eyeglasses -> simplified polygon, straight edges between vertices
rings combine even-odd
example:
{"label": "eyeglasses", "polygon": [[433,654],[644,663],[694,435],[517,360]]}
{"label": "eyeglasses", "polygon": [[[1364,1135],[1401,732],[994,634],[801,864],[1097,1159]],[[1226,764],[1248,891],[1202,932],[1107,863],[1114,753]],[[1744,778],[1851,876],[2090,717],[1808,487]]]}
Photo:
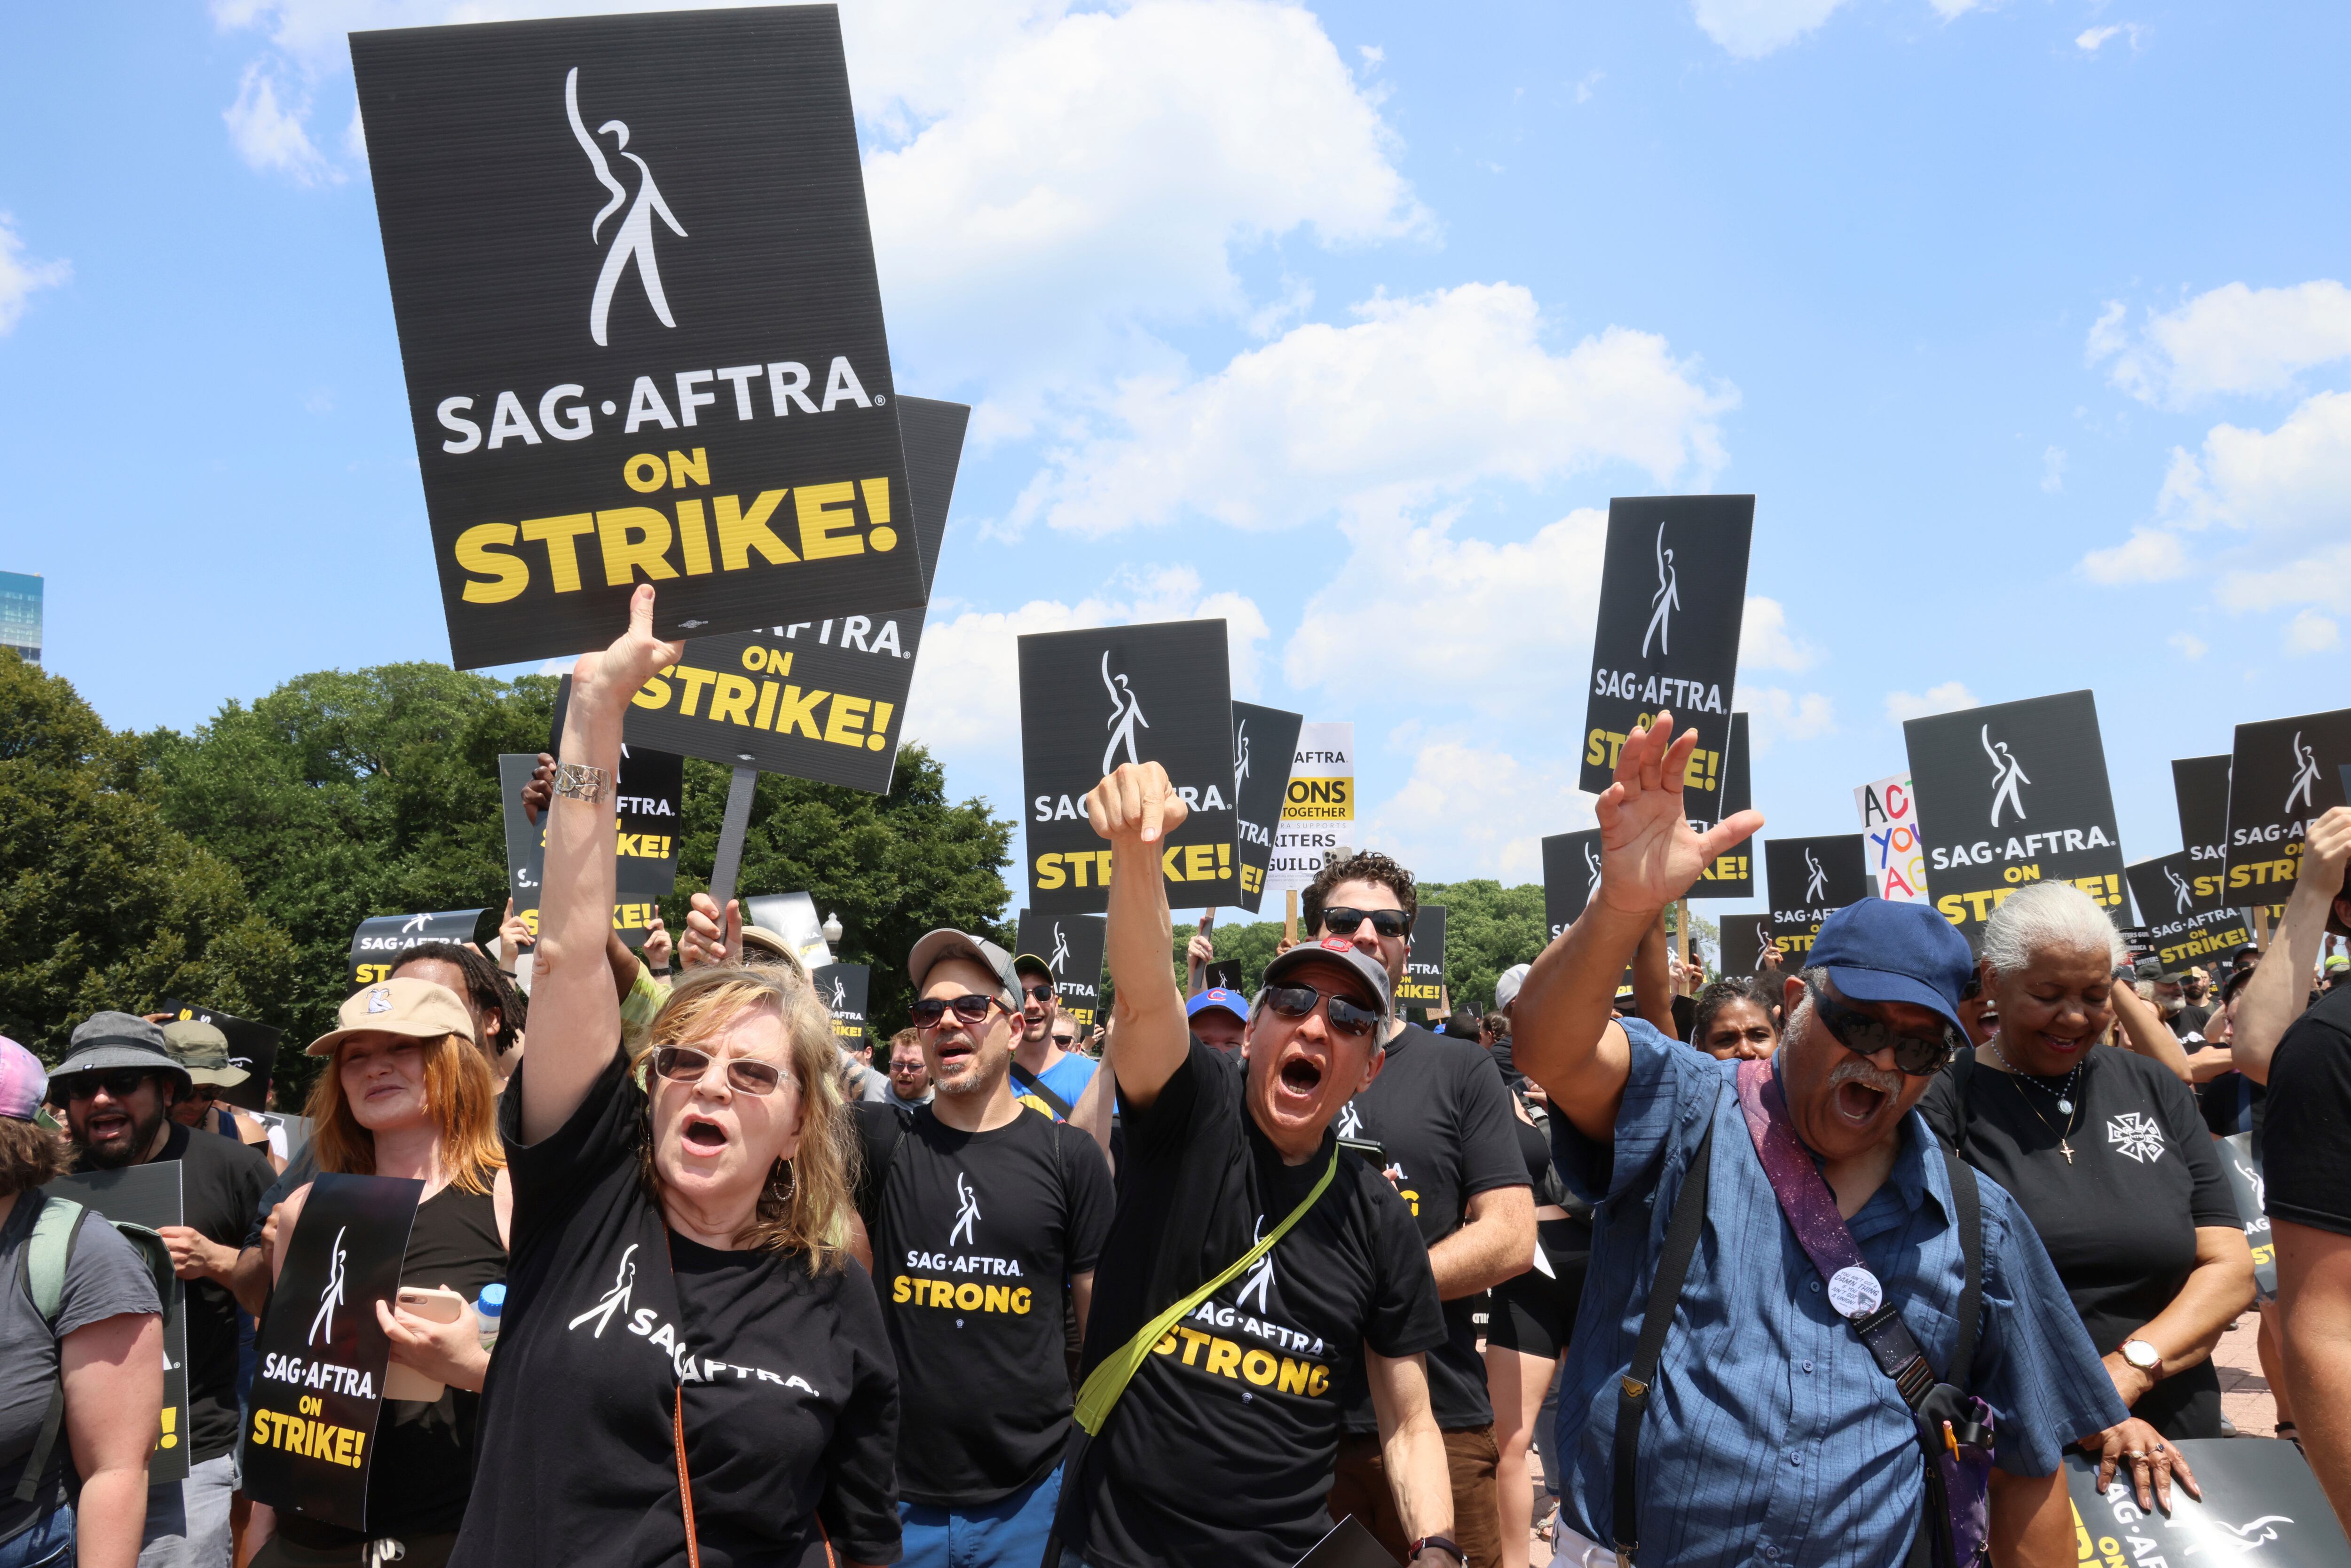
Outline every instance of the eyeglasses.
{"label": "eyeglasses", "polygon": [[[674,1082],[695,1082],[704,1077],[715,1057],[695,1047],[673,1045],[657,1048],[653,1056],[653,1071],[661,1078]],[[734,1058],[726,1061],[726,1080],[737,1092],[762,1097],[775,1092],[780,1081],[780,1071],[774,1065],[755,1060]]]}
{"label": "eyeglasses", "polygon": [[1352,1039],[1368,1035],[1380,1018],[1379,1013],[1335,994],[1318,991],[1315,988],[1301,985],[1266,987],[1262,994],[1267,1005],[1279,1016],[1290,1019],[1303,1019],[1313,1011],[1318,1002],[1327,999],[1326,1016],[1334,1030]]}
{"label": "eyeglasses", "polygon": [[1077,1037],[1073,1034],[1065,1034],[1056,1033],[1050,1036],[1055,1044],[1065,1049],[1074,1046]]}
{"label": "eyeglasses", "polygon": [[90,1099],[102,1088],[109,1096],[117,1100],[126,1099],[154,1075],[147,1070],[135,1068],[119,1069],[75,1074],[70,1082],[61,1086],[70,1102]]}
{"label": "eyeglasses", "polygon": [[1050,1005],[1054,1001],[1056,995],[1055,988],[1049,983],[1022,987],[1022,992],[1025,997],[1044,1005]]}
{"label": "eyeglasses", "polygon": [[925,1062],[918,1059],[910,1061],[893,1061],[889,1065],[889,1071],[892,1076],[911,1076],[924,1071],[926,1066]]}
{"label": "eyeglasses", "polygon": [[1868,1057],[1891,1050],[1896,1068],[1907,1076],[1929,1077],[1946,1067],[1959,1049],[1968,1043],[1964,1034],[1946,1022],[1936,1039],[1904,1033],[1880,1019],[1836,1002],[1810,983],[1806,988],[1815,1011],[1834,1039],[1858,1055]]}
{"label": "eyeglasses", "polygon": [[1329,907],[1322,912],[1322,925],[1332,936],[1352,936],[1363,922],[1368,920],[1378,936],[1391,939],[1408,936],[1412,925],[1412,916],[1402,910],[1363,911],[1343,907]]}
{"label": "eyeglasses", "polygon": [[951,1006],[958,1019],[967,1024],[977,1024],[986,1019],[991,1008],[1002,1005],[998,999],[975,994],[969,994],[951,999],[927,998],[915,1001],[910,1009],[910,1015],[916,1028],[926,1030],[938,1029]]}

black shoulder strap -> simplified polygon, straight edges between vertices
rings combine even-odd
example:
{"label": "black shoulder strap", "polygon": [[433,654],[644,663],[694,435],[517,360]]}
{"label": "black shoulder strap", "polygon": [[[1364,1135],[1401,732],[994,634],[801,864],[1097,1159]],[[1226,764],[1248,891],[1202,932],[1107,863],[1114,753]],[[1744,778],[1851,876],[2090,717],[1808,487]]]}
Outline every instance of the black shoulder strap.
{"label": "black shoulder strap", "polygon": [[1942,1380],[1961,1392],[1968,1391],[1980,1312],[1983,1252],[1980,1200],[1975,1170],[1947,1147],[1943,1152],[1948,1176],[1954,1198],[1954,1218],[1964,1259],[1963,1287],[1958,1308],[1958,1331],[1953,1356]]}
{"label": "black shoulder strap", "polygon": [[1620,1381],[1613,1452],[1614,1547],[1621,1563],[1631,1565],[1637,1549],[1637,1458],[1640,1430],[1661,1353],[1704,1223],[1714,1124],[1710,1114],[1708,1128],[1688,1164],[1672,1211],[1631,1364]]}
{"label": "black shoulder strap", "polygon": [[1063,1121],[1067,1121],[1071,1113],[1071,1104],[1015,1061],[1009,1063],[1011,1075],[1023,1090],[1039,1097]]}

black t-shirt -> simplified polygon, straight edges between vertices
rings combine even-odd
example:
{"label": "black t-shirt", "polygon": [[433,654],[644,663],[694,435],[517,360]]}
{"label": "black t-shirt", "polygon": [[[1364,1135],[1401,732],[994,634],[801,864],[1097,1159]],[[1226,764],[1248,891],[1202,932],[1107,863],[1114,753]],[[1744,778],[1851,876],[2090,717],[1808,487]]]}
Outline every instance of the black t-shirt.
{"label": "black t-shirt", "polygon": [[[1411,1208],[1424,1243],[1431,1248],[1460,1228],[1469,1197],[1488,1190],[1530,1184],[1508,1093],[1488,1053],[1475,1044],[1408,1025],[1388,1044],[1384,1067],[1374,1082],[1343,1107],[1334,1125],[1339,1135],[1380,1143],[1397,1189]],[[1472,1313],[1485,1298],[1483,1291],[1443,1303],[1448,1343],[1429,1354],[1428,1375],[1432,1411],[1440,1428],[1459,1429],[1490,1426],[1493,1416]],[[1347,1386],[1345,1425],[1353,1433],[1378,1429],[1367,1386],[1358,1375]]]}
{"label": "black t-shirt", "polygon": [[[1331,1528],[1326,1507],[1342,1427],[1340,1396],[1365,1350],[1397,1359],[1442,1345],[1447,1331],[1424,1247],[1407,1207],[1385,1180],[1356,1156],[1341,1152],[1332,1186],[1258,1266],[1229,1283],[1155,1345],[1110,1415],[1081,1477],[1063,1479],[1079,1495],[1067,1546],[1096,1568],[1214,1563],[1228,1568],[1289,1568]],[[1304,1164],[1287,1166],[1246,1111],[1242,1063],[1197,1042],[1147,1110],[1129,1104],[1117,1212],[1102,1253],[1084,1354],[1087,1373],[1139,1333],[1153,1316],[1221,1272],[1295,1208],[1323,1174],[1336,1144],[1332,1134]]]}
{"label": "black t-shirt", "polygon": [[2191,1034],[2200,1037],[2211,1015],[2211,1009],[2191,1003],[2182,1005],[2181,1010],[2165,1020],[2175,1035],[2184,1040]]}
{"label": "black t-shirt", "polygon": [[2351,1234],[2351,985],[2334,988],[2285,1030],[2273,1059],[2269,1082],[2277,1103],[2268,1109],[2263,1164],[2269,1217],[2341,1234]]}
{"label": "black t-shirt", "polygon": [[715,1251],[670,1232],[639,1171],[648,1106],[619,1049],[566,1125],[534,1145],[520,1143],[520,1093],[503,1095],[499,1113],[514,1191],[507,1303],[483,1398],[474,1493],[452,1562],[478,1568],[677,1568],[687,1561],[674,1445],[673,1402],[680,1386],[700,1557],[705,1568],[821,1568],[827,1539],[843,1560],[881,1564],[899,1557],[899,1525],[892,1490],[897,1422],[895,1375],[878,1304],[861,1267],[812,1275],[802,1257],[768,1251]]}
{"label": "black t-shirt", "polygon": [[[2086,1053],[2071,1124],[2041,1088],[1963,1054],[1930,1087],[1918,1107],[1939,1137],[2012,1195],[2036,1229],[2099,1354],[2110,1354],[2173,1301],[2194,1266],[2197,1227],[2241,1227],[2232,1193],[2188,1086],[2158,1063],[2121,1049],[2099,1047]],[[2132,1411],[2170,1436],[2218,1436],[2218,1375],[2208,1362],[2163,1379]],[[2059,1147],[2061,1134],[2074,1157],[2066,1162]],[[2207,1430],[2181,1431],[2183,1421]]]}
{"label": "black t-shirt", "polygon": [[[184,1281],[191,1464],[228,1454],[235,1445],[240,1423],[237,1385],[239,1332],[237,1303],[226,1287],[206,1280]],[[183,1223],[213,1242],[242,1249],[254,1208],[277,1175],[265,1155],[235,1140],[173,1123],[162,1152],[151,1163],[180,1161]],[[85,1171],[95,1168],[83,1162],[75,1168]]]}
{"label": "black t-shirt", "polygon": [[1092,1139],[1078,1129],[1026,1108],[1004,1127],[970,1134],[948,1127],[925,1104],[907,1118],[860,1116],[867,1141],[867,1212],[875,1285],[900,1375],[903,1439],[897,1459],[901,1496],[938,1508],[960,1508],[994,1501],[1040,1479],[1060,1461],[1073,1403],[1064,1358],[1063,1299],[1069,1277],[1093,1270],[1111,1222],[1113,1199],[1109,1169]]}

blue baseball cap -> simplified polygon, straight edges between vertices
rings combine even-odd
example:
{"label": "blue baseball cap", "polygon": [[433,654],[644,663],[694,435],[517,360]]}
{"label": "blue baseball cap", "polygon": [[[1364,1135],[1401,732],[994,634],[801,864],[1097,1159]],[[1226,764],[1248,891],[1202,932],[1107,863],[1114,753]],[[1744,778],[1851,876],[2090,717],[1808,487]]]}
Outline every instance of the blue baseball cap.
{"label": "blue baseball cap", "polygon": [[1186,1006],[1187,1017],[1196,1017],[1202,1012],[1213,1009],[1222,1009],[1245,1023],[1248,1019],[1248,1003],[1240,993],[1228,988],[1211,988],[1192,998]]}
{"label": "blue baseball cap", "polygon": [[1976,967],[1967,941],[1949,921],[1927,904],[1890,902],[1872,896],[1834,913],[1823,924],[1804,961],[1805,968],[1823,967],[1840,994],[1853,1001],[1906,1003],[1928,1008],[1965,1032],[1956,1009]]}

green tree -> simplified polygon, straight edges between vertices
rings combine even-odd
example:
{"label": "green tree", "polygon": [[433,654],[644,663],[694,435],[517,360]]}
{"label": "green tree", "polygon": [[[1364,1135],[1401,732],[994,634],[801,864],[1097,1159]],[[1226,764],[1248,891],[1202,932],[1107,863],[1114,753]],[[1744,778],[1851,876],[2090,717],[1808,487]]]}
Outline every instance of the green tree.
{"label": "green tree", "polygon": [[0,657],[0,1029],[54,1061],[61,1056],[74,1024],[96,1010],[153,1011],[167,993],[283,1027],[298,953],[284,931],[256,911],[233,866],[177,831],[141,790],[138,744],[110,730],[67,681],[16,658]]}

